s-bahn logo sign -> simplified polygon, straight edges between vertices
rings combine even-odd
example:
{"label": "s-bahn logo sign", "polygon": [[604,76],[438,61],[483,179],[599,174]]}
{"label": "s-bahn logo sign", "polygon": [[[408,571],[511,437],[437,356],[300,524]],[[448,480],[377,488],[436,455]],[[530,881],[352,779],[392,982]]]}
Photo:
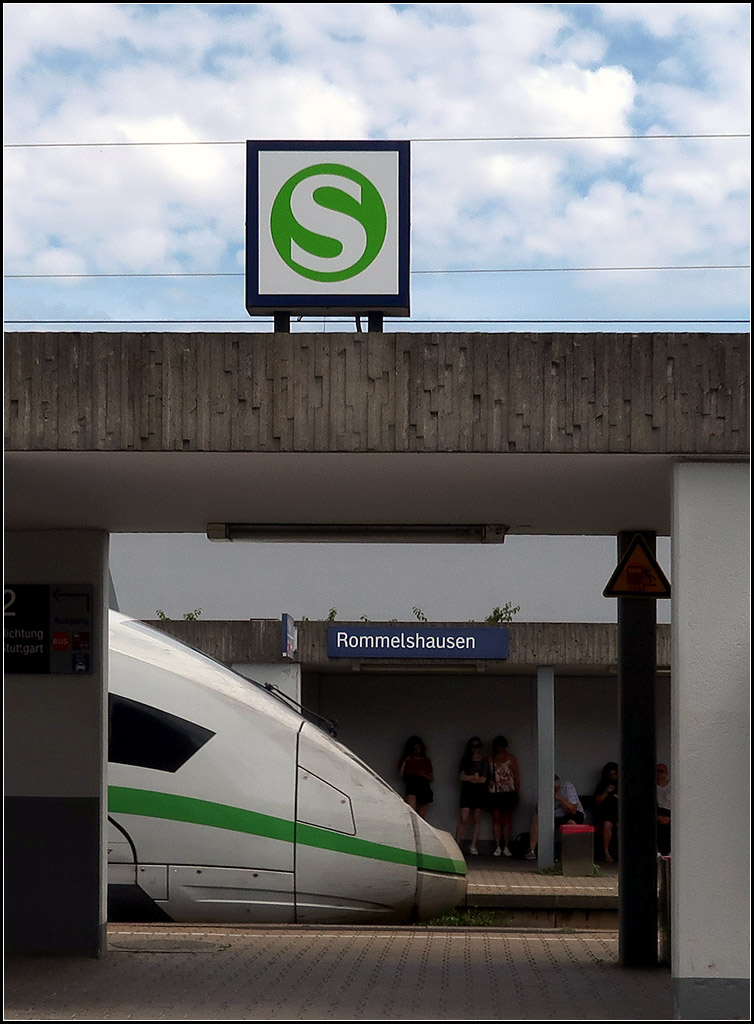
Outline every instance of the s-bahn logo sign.
{"label": "s-bahn logo sign", "polygon": [[246,306],[250,314],[284,311],[294,313],[362,313],[373,311],[409,315],[410,157],[409,142],[247,142]]}

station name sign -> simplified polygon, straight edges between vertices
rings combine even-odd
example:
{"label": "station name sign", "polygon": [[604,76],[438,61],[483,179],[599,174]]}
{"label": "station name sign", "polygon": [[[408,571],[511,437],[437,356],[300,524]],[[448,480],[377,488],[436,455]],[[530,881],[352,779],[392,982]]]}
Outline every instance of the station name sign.
{"label": "station name sign", "polygon": [[246,286],[246,310],[251,314],[286,312],[302,314],[388,312],[398,316],[409,316],[410,144],[405,141],[311,142],[247,141]]}
{"label": "station name sign", "polygon": [[328,626],[327,651],[329,658],[444,659],[507,660],[509,653],[509,630],[503,627],[427,626],[416,627],[412,625],[352,626]]}

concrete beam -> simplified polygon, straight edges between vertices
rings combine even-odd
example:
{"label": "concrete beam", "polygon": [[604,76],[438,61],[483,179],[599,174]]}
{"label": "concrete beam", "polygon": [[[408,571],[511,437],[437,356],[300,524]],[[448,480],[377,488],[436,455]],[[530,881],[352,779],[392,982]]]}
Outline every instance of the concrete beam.
{"label": "concrete beam", "polygon": [[[464,667],[496,674],[511,672],[520,674],[522,669],[535,675],[540,665],[554,665],[561,676],[564,672],[614,674],[617,670],[617,625],[609,623],[513,623],[508,626],[510,639],[510,655],[507,662],[465,662]],[[280,661],[280,620],[229,620],[208,620],[153,620],[152,624],[226,664],[272,662]],[[298,651],[296,660],[312,669],[325,669],[329,672],[358,670],[359,659],[338,659],[337,664],[327,657],[327,622],[303,621],[298,623]],[[657,664],[661,670],[670,668],[670,625],[659,625],[657,629]],[[456,623],[433,623],[433,625],[465,625]],[[412,659],[412,664],[432,664]]]}
{"label": "concrete beam", "polygon": [[748,451],[747,401],[748,347],[746,335],[689,333],[607,334],[437,334],[415,333],[378,334],[64,333],[17,332],[6,335],[6,443],[9,451],[144,452],[302,452],[615,453],[738,456]]}

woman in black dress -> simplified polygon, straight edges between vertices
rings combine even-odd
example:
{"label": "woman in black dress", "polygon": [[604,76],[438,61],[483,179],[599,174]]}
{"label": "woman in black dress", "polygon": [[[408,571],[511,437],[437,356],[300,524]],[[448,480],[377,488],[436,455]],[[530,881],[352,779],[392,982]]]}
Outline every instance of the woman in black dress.
{"label": "woman in black dress", "polygon": [[619,816],[618,765],[614,762],[609,762],[603,766],[600,780],[594,795],[596,819],[602,839],[604,860],[608,863],[614,862],[610,849],[616,824]]}
{"label": "woman in black dress", "polygon": [[482,743],[479,737],[475,736],[468,741],[464,755],[459,766],[461,787],[460,802],[460,817],[456,831],[456,842],[460,845],[466,833],[469,820],[473,821],[472,841],[469,851],[473,856],[478,854],[477,844],[479,835],[482,809],[487,805],[487,785],[490,770],[488,760],[482,756]]}

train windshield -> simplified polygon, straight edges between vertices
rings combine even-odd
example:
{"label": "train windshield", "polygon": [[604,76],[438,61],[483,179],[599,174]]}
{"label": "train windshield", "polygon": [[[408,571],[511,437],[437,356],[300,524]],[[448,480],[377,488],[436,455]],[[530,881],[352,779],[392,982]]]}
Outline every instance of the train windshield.
{"label": "train windshield", "polygon": [[110,692],[109,697],[109,761],[174,773],[180,768],[215,735],[213,731],[187,719],[169,713],[149,705]]}

